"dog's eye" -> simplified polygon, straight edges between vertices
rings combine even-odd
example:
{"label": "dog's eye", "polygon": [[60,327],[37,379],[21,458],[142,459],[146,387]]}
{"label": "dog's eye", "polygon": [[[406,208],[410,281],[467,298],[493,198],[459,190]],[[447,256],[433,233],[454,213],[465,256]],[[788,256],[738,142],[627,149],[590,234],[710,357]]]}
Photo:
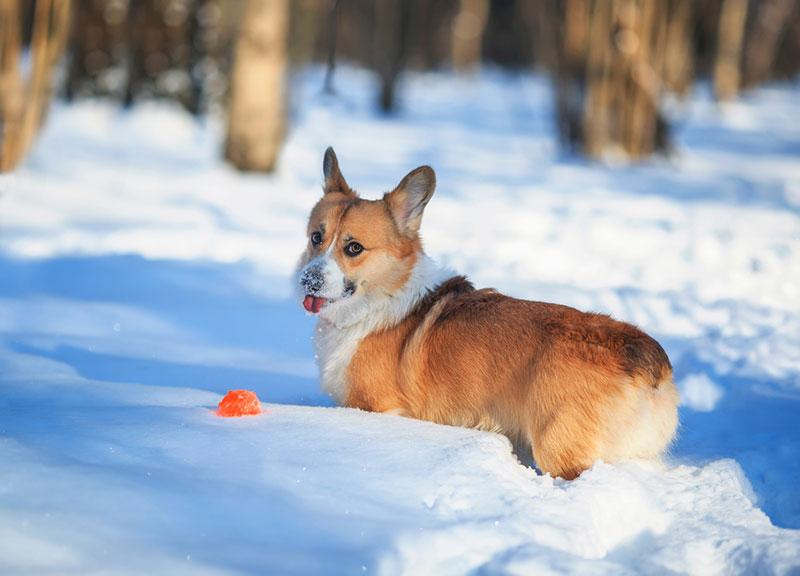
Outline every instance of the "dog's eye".
{"label": "dog's eye", "polygon": [[363,246],[357,242],[351,242],[346,245],[344,250],[346,255],[352,257],[359,255],[363,250]]}
{"label": "dog's eye", "polygon": [[316,231],[311,234],[311,241],[312,245],[316,246],[320,244],[321,244],[323,238],[321,232],[317,231]]}

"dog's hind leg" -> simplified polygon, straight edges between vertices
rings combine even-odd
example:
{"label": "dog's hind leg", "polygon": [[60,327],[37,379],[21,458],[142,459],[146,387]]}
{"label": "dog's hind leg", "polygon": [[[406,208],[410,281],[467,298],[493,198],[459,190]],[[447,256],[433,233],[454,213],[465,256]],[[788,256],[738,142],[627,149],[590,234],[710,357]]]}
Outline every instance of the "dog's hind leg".
{"label": "dog's hind leg", "polygon": [[560,410],[552,416],[546,424],[531,432],[530,437],[533,457],[537,467],[541,472],[571,480],[590,468],[597,457],[597,435],[592,422],[588,422],[570,410]]}

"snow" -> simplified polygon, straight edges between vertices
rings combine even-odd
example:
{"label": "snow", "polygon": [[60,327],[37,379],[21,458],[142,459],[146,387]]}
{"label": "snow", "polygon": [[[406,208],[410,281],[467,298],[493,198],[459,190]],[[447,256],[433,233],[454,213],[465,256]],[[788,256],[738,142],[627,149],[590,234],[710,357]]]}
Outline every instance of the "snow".
{"label": "snow", "polygon": [[706,374],[702,373],[688,374],[678,385],[682,404],[687,406],[696,411],[708,412],[713,411],[724,394],[723,389],[712,381]]}
{"label": "snow", "polygon": [[[294,83],[292,129],[275,176],[241,175],[218,161],[222,127],[213,119],[197,122],[170,105],[149,103],[126,112],[103,100],[55,105],[42,138],[22,168],[0,181],[0,574],[183,574],[310,573],[452,574],[790,573],[800,569],[800,128],[800,86],[770,86],[719,108],[702,87],[677,111],[677,155],[638,166],[603,166],[560,155],[552,136],[550,91],[543,78],[487,71],[472,79],[443,74],[409,74],[401,91],[402,114],[380,118],[371,107],[376,81],[362,70],[337,69],[338,97],[321,96],[321,70],[300,73]],[[367,196],[375,197],[419,164],[433,165],[439,186],[422,223],[426,248],[439,261],[507,293],[603,311],[636,323],[665,343],[682,396],[680,437],[663,465],[643,462],[599,463],[573,483],[536,474],[499,435],[334,407],[320,389],[310,338],[315,325],[292,296],[290,275],[303,244],[306,215],[320,192],[322,151],[333,144],[347,180]],[[262,416],[223,420],[212,413],[226,389],[254,389],[265,402]]]}

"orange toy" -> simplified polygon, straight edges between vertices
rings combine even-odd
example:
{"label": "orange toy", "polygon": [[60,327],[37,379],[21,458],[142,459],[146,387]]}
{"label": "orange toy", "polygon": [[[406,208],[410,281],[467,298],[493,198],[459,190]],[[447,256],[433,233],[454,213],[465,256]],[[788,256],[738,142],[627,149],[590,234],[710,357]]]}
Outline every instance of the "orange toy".
{"label": "orange toy", "polygon": [[260,401],[254,391],[243,390],[230,390],[223,398],[220,402],[216,412],[218,416],[227,417],[237,417],[247,415],[256,415],[261,413]]}

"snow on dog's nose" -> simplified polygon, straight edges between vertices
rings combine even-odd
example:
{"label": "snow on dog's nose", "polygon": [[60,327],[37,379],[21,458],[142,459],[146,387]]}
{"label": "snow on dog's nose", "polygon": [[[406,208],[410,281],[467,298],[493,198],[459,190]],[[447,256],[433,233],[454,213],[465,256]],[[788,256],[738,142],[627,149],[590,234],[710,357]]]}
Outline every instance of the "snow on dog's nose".
{"label": "snow on dog's nose", "polygon": [[324,278],[321,266],[317,263],[311,263],[302,272],[300,279],[300,283],[306,295],[314,295],[320,293],[324,285]]}

